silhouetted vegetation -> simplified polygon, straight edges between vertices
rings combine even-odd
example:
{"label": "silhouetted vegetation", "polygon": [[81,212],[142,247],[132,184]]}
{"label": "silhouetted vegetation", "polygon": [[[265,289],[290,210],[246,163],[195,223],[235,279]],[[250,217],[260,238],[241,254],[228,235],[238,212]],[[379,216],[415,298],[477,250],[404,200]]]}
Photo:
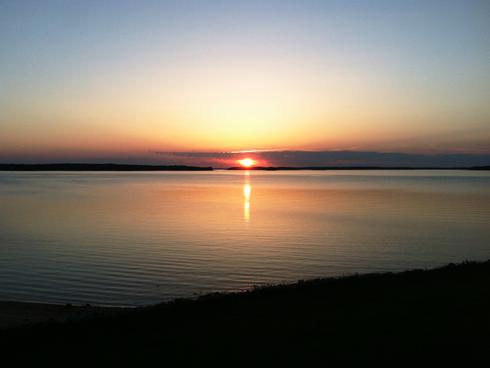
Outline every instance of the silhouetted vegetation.
{"label": "silhouetted vegetation", "polygon": [[129,364],[145,366],[151,362],[161,365],[174,363],[183,364],[225,363],[229,366],[258,363],[273,365],[318,362],[323,366],[333,362],[351,363],[355,361],[392,361],[394,367],[409,362],[414,364],[461,360],[466,363],[479,360],[490,360],[490,261],[482,263],[464,263],[427,271],[419,270],[396,273],[373,274],[315,280],[255,289],[250,292],[206,295],[194,300],[179,300],[154,306],[132,310],[119,314],[61,323],[49,323],[3,331],[0,342],[3,349],[3,361],[10,359],[19,364],[64,361],[69,365],[72,361],[99,366],[109,363]]}
{"label": "silhouetted vegetation", "polygon": [[118,164],[97,164],[75,163],[62,163],[60,164],[0,164],[0,171],[212,171],[213,167],[203,167],[179,165],[140,165]]}

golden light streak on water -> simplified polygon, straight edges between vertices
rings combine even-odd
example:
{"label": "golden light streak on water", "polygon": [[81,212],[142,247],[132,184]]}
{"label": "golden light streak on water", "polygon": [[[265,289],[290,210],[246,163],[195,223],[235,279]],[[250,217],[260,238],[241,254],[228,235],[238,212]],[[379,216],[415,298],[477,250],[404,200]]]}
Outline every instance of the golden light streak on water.
{"label": "golden light streak on water", "polygon": [[243,214],[244,220],[247,224],[250,220],[250,205],[251,193],[252,189],[250,181],[250,174],[249,172],[245,172],[245,182],[243,188]]}

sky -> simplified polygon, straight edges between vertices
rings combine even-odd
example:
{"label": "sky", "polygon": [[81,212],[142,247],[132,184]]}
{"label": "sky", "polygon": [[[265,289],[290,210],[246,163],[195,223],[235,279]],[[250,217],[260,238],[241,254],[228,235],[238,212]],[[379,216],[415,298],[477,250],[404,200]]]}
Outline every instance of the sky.
{"label": "sky", "polygon": [[49,1],[0,0],[0,162],[95,162],[99,161],[168,163],[170,157],[160,152],[231,152],[247,150],[276,151],[314,151],[397,152],[413,154],[490,154],[490,1],[457,1],[330,1],[326,0],[170,1]]}

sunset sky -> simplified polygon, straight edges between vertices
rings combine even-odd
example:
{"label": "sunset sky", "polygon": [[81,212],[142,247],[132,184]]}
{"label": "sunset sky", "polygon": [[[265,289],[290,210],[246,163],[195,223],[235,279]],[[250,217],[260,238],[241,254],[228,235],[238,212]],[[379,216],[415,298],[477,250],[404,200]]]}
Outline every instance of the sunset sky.
{"label": "sunset sky", "polygon": [[240,1],[42,1],[2,0],[0,7],[0,162],[46,162],[102,160],[154,162],[167,162],[161,152],[213,152],[251,150],[336,150],[423,153],[459,153],[490,154],[490,1],[400,1],[256,0]]}

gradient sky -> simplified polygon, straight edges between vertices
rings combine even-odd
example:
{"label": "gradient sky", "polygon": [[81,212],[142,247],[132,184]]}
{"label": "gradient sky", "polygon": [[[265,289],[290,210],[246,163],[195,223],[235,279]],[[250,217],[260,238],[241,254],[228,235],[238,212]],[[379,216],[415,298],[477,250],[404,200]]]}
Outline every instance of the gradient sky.
{"label": "gradient sky", "polygon": [[0,0],[0,161],[67,161],[113,157],[148,158],[156,151],[229,151],[259,149],[318,150],[365,150],[430,153],[490,153],[490,1],[329,1],[325,0],[169,1],[44,1]]}

